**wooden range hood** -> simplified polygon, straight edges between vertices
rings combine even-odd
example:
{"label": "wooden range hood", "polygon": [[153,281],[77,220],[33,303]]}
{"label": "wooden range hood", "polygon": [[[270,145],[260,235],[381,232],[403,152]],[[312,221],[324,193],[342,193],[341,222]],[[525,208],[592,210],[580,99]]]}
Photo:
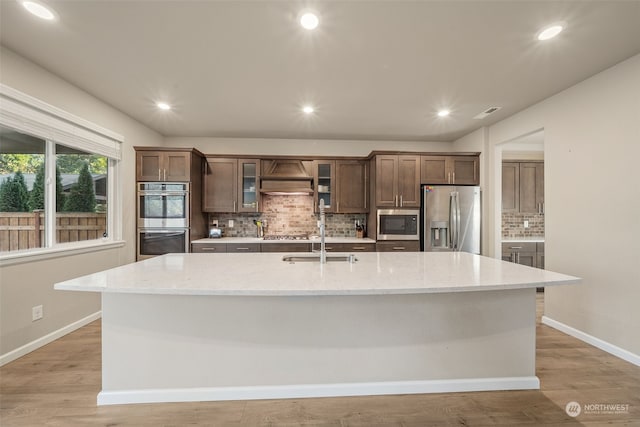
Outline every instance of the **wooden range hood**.
{"label": "wooden range hood", "polygon": [[261,167],[262,171],[260,192],[264,194],[277,195],[304,194],[313,194],[313,184],[312,161],[308,161],[291,159],[275,159],[273,160],[262,160]]}

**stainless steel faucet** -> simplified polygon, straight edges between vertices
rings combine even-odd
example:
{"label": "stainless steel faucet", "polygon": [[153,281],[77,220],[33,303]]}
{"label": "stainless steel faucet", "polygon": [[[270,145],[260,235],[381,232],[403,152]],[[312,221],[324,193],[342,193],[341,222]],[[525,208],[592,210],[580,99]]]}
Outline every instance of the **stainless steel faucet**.
{"label": "stainless steel faucet", "polygon": [[320,236],[321,240],[320,259],[320,263],[322,264],[326,263],[326,259],[325,236],[325,206],[324,201],[325,200],[321,199],[319,204],[320,218]]}

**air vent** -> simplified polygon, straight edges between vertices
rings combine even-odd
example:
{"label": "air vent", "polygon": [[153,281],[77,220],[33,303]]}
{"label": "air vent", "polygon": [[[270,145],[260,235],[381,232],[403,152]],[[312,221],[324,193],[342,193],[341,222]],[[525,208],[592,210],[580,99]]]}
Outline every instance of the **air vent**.
{"label": "air vent", "polygon": [[480,120],[486,118],[486,117],[502,108],[503,107],[491,107],[474,117],[474,119]]}

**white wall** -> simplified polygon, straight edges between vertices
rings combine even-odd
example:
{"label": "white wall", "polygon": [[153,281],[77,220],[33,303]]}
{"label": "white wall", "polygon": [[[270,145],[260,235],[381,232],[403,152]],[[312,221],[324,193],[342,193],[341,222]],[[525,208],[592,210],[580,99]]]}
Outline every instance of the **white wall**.
{"label": "white wall", "polygon": [[[585,280],[581,285],[557,287],[545,292],[545,316],[640,356],[640,268],[640,175],[638,161],[640,157],[640,54],[629,59],[513,116],[489,127],[490,167],[494,167],[499,158],[495,146],[536,130],[545,129],[545,261],[547,269],[581,277]],[[498,207],[500,182],[494,168],[489,185],[490,198],[495,213]],[[496,220],[491,222],[487,231],[497,240]]]}
{"label": "white wall", "polygon": [[[0,273],[0,357],[18,348],[100,310],[100,296],[91,294],[53,291],[52,286],[56,282],[135,261],[135,225],[130,213],[135,211],[135,158],[133,145],[162,145],[163,140],[161,136],[99,100],[4,47],[0,47],[0,82],[124,136],[123,157],[121,164],[122,198],[123,210],[126,219],[123,223],[123,238],[126,242],[125,247],[81,255],[67,256],[50,260],[2,267]],[[31,322],[31,307],[40,304],[44,305],[44,318],[36,322]]]}
{"label": "white wall", "polygon": [[258,155],[262,156],[277,155],[359,156],[363,157],[376,150],[410,151],[417,152],[424,151],[443,152],[455,150],[451,142],[428,142],[386,141],[319,140],[279,139],[239,138],[210,138],[188,137],[169,137],[165,139],[165,147],[182,147],[195,148],[206,154],[221,154]]}

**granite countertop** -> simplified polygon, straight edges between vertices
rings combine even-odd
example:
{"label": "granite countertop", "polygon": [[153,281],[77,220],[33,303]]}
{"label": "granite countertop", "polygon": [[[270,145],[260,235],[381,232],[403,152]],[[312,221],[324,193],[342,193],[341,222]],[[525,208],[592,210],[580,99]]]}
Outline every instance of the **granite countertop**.
{"label": "granite countertop", "polygon": [[544,236],[540,237],[535,237],[530,236],[526,237],[520,237],[514,238],[516,237],[502,238],[501,242],[506,243],[511,243],[530,242],[541,242],[541,243],[545,242],[545,240]]}
{"label": "granite countertop", "polygon": [[[251,237],[224,237],[220,238],[205,238],[192,241],[191,243],[197,244],[210,243],[241,243],[245,244],[250,243],[315,243],[320,243],[320,238],[292,240],[264,240],[263,238]],[[364,244],[367,243],[376,243],[375,240],[368,238],[344,237],[325,237],[325,243],[336,243],[355,244],[360,243]]]}
{"label": "granite countertop", "polygon": [[282,261],[283,254],[272,253],[168,254],[55,284],[54,289],[61,290],[122,293],[180,295],[274,296],[373,295],[439,293],[519,289],[578,283],[582,279],[545,270],[528,267],[487,257],[462,252],[446,253],[420,252],[395,253],[391,252],[357,253],[357,262],[330,262],[323,264],[316,262],[304,262],[290,263]]}

